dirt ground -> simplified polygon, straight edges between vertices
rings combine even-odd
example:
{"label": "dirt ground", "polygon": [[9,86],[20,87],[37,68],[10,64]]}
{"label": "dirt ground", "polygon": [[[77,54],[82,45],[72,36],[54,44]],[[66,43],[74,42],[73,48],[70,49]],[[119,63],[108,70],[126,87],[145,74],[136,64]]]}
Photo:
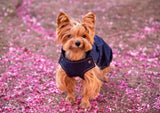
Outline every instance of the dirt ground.
{"label": "dirt ground", "polygon": [[[92,112],[99,113],[103,112],[124,113],[138,113],[156,113],[160,112],[160,0],[75,0],[0,0],[0,112],[8,113],[9,112],[57,112]],[[77,83],[76,92],[76,102],[72,105],[65,101],[66,94],[64,94],[57,89],[55,81],[55,73],[60,52],[60,44],[55,42],[56,32],[56,17],[60,11],[66,12],[70,18],[76,18],[81,19],[86,13],[91,12],[95,13],[96,17],[96,34],[103,38],[111,47],[113,51],[113,60],[111,65],[115,67],[108,75],[109,83],[104,83],[99,95],[96,99],[90,100],[91,104],[91,108],[89,110],[78,108],[81,100],[81,95],[78,95],[80,91],[80,83]]]}

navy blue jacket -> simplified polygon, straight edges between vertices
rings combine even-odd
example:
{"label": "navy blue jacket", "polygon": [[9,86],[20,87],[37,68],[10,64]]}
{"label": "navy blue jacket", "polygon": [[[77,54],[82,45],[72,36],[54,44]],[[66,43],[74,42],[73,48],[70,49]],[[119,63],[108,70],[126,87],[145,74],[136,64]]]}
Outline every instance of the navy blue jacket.
{"label": "navy blue jacket", "polygon": [[82,78],[83,80],[84,78],[84,76],[85,72],[86,72],[94,67],[95,67],[95,63],[100,69],[103,69],[109,66],[111,61],[112,61],[112,50],[103,39],[96,35],[95,34],[94,40],[94,44],[92,46],[92,50],[87,52],[87,55],[85,59],[80,60],[76,61],[72,61],[64,57],[65,53],[65,52],[62,48],[61,55],[59,61],[59,63],[63,69],[67,74],[69,77],[73,77],[78,76]]}

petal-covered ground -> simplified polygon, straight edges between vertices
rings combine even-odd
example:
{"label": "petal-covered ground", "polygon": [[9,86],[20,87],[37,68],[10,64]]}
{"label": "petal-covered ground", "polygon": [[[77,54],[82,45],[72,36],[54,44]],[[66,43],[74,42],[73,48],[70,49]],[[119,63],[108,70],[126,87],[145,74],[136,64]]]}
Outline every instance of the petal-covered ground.
{"label": "petal-covered ground", "polygon": [[[46,113],[68,112],[66,113],[85,112],[103,113],[110,112],[119,113],[123,112],[140,113],[156,113],[160,112],[160,4],[159,0],[80,0],[2,0],[0,2],[0,112],[7,113],[27,112],[40,113],[38,112]],[[55,77],[56,69],[58,65],[57,61],[59,56],[60,45],[55,42],[56,32],[56,17],[60,11],[65,11],[71,18],[80,18],[89,12],[94,12],[96,15],[96,34],[102,37],[113,49],[113,60],[111,65],[114,67],[111,72],[107,75],[109,79],[109,83],[104,83],[99,95],[94,99],[90,100],[91,104],[91,109],[81,109],[79,106],[82,96],[78,95],[80,92],[81,84],[77,82],[76,93],[76,102],[72,105],[65,100],[66,95],[58,90],[55,81]]]}

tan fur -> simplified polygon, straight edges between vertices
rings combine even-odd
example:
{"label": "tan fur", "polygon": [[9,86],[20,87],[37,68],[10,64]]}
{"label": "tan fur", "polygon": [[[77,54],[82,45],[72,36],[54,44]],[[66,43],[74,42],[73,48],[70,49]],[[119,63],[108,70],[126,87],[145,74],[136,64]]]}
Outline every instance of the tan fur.
{"label": "tan fur", "polygon": [[[65,56],[67,58],[73,61],[80,60],[86,57],[86,52],[92,49],[92,44],[94,43],[95,27],[95,16],[93,13],[89,13],[85,15],[80,23],[75,21],[71,21],[67,15],[63,12],[62,12],[58,15],[57,20],[57,40],[61,42],[63,46],[63,49],[66,51]],[[107,81],[106,73],[109,73],[110,69],[110,67],[108,67],[103,70],[101,70],[96,66],[97,67],[93,68],[85,73],[84,76],[84,80],[82,80],[83,88],[82,94],[83,98],[80,105],[83,108],[89,108],[90,106],[89,99],[95,98],[95,96],[97,96],[100,90],[102,84],[101,80],[102,81],[108,82]],[[56,76],[56,83],[60,90],[65,91],[66,91],[68,95],[67,95],[66,99],[72,103],[75,101],[74,90],[76,81],[74,77],[68,77],[64,70],[60,67],[57,71]],[[81,44],[77,47],[75,43],[78,41]],[[84,35],[86,36],[84,39]]]}

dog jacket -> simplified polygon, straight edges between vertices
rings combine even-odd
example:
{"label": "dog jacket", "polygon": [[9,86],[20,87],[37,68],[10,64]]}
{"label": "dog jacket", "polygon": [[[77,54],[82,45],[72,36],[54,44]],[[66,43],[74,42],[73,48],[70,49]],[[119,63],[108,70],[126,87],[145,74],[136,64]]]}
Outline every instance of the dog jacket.
{"label": "dog jacket", "polygon": [[68,76],[71,77],[79,76],[80,78],[84,79],[84,76],[85,72],[86,72],[95,67],[95,63],[100,69],[103,69],[109,66],[111,61],[112,61],[112,50],[108,45],[103,39],[96,35],[94,37],[94,44],[92,46],[92,50],[87,52],[86,58],[85,58],[81,60],[76,61],[72,61],[66,58],[65,57],[65,52],[62,47],[61,52],[61,53],[59,61],[59,63]]}

